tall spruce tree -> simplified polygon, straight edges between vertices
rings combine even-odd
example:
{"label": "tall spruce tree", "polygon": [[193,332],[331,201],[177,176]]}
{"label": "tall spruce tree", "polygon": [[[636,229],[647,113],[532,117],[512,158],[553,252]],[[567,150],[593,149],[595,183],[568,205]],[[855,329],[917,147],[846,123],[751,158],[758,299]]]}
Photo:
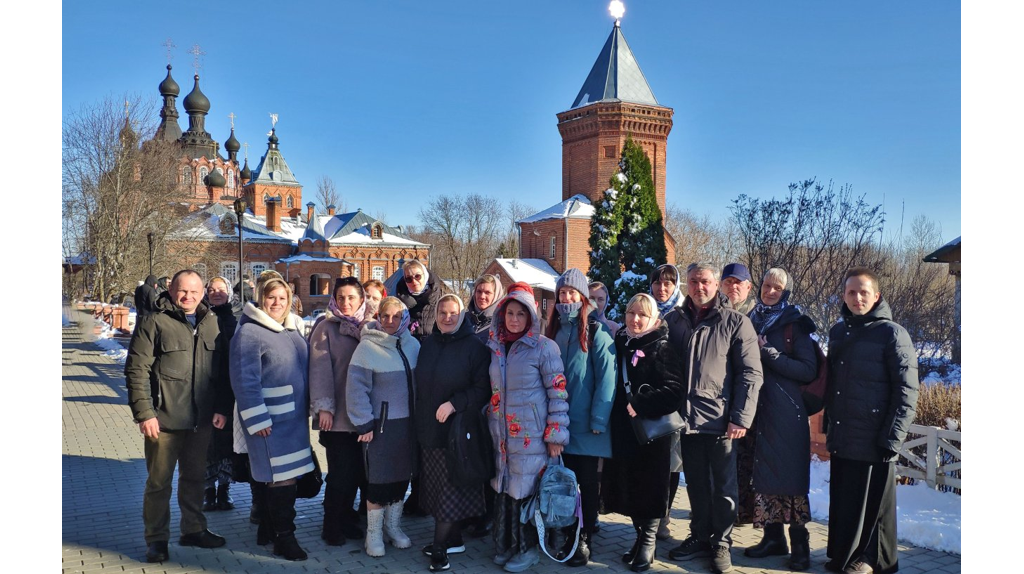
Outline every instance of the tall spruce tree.
{"label": "tall spruce tree", "polygon": [[662,217],[657,202],[650,161],[645,151],[628,136],[619,163],[619,172],[612,177],[602,200],[595,205],[595,213],[591,221],[590,258],[592,279],[603,282],[611,290],[607,313],[614,318],[624,317],[626,303],[634,294],[649,291],[649,278],[657,266],[665,263],[667,258]]}

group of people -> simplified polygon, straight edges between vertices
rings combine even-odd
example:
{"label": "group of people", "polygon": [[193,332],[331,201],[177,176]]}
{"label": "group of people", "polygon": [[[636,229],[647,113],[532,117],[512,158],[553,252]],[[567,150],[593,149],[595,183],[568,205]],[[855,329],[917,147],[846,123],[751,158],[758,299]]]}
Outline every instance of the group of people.
{"label": "group of people", "polygon": [[[669,514],[682,471],[691,508],[689,536],[667,553],[672,561],[709,557],[713,572],[731,571],[731,534],[746,496],[753,524],[764,531],[762,542],[743,551],[750,558],[788,554],[791,570],[810,567],[808,531],[810,439],[802,388],[819,375],[816,326],[790,298],[794,282],[785,269],[769,268],[755,293],[746,266],[696,263],[684,270],[664,264],[651,275],[649,292],[632,295],[619,324],[605,312],[616,294],[571,268],[556,280],[556,301],[543,331],[533,288],[485,274],[474,283],[468,306],[421,262],[407,261],[393,297],[379,284],[344,278],[337,280],[326,312],[304,339],[289,285],[273,271],[260,276],[252,302],[232,306],[226,279],[214,278],[205,290],[195,271],[180,271],[157,301],[158,310],[138,323],[125,368],[132,412],[146,438],[147,482],[143,507],[149,561],[168,559],[170,480],[178,464],[181,544],[213,548],[226,542],[207,529],[202,502],[205,475],[223,468],[207,446],[214,429],[235,428],[234,452],[246,452],[260,544],[274,543],[274,553],[295,561],[308,557],[294,537],[296,479],[314,470],[309,420],[326,452],[327,469],[321,537],[329,546],[360,539],[368,556],[384,556],[386,541],[398,549],[413,545],[400,526],[405,506],[431,514],[435,524],[432,543],[421,548],[433,573],[450,569],[449,555],[466,551],[461,529],[494,536],[494,563],[513,573],[525,571],[540,562],[538,530],[521,519],[547,465],[560,461],[577,475],[583,526],[567,564],[578,567],[590,562],[600,511],[630,516],[636,540],[622,558],[637,573],[651,569],[657,540],[668,538]],[[842,320],[830,330],[826,414],[832,477],[827,568],[841,573],[896,572],[894,462],[916,410],[916,354],[907,332],[894,322],[872,270],[853,267],[843,279]],[[493,445],[493,471],[489,482],[456,480],[448,439],[455,418],[484,417]],[[683,428],[650,441],[638,441],[633,422],[677,414]],[[366,531],[354,507],[357,491],[366,507]]]}

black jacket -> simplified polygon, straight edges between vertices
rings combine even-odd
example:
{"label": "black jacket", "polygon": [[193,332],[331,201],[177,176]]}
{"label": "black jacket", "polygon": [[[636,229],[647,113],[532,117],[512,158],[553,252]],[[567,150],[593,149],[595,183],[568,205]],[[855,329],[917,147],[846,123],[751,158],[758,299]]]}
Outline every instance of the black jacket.
{"label": "black jacket", "polygon": [[882,299],[864,316],[853,315],[844,303],[841,312],[843,319],[831,328],[829,344],[829,387],[826,395],[827,447],[831,454],[843,458],[871,462],[885,462],[895,460],[897,452],[906,438],[909,428],[915,417],[919,383],[917,354],[907,331],[892,320],[891,310],[886,301]]}
{"label": "black jacket", "polygon": [[437,306],[440,297],[449,292],[443,281],[431,272],[428,278],[426,289],[419,295],[414,296],[409,291],[404,279],[399,281],[395,296],[403,302],[409,310],[411,323],[417,326],[412,331],[413,337],[422,342],[424,338],[433,333]]}
{"label": "black jacket", "polygon": [[730,422],[747,429],[753,424],[758,395],[763,379],[756,334],[748,318],[721,303],[724,297],[717,297],[704,318],[696,325],[687,308],[692,304],[688,297],[683,305],[669,312],[665,318],[669,331],[669,340],[673,349],[682,356],[684,364],[684,383],[687,396],[681,412],[687,424],[686,433],[725,435]]}
{"label": "black jacket", "polygon": [[158,311],[156,304],[158,293],[156,289],[157,279],[154,275],[149,275],[146,279],[143,285],[136,288],[134,295],[134,300],[136,311],[136,324],[144,317]]}
{"label": "black jacket", "polygon": [[415,412],[415,421],[419,445],[428,448],[442,448],[446,447],[452,416],[443,424],[436,420],[436,411],[441,404],[450,401],[457,412],[480,410],[487,403],[491,393],[488,370],[490,365],[490,351],[475,335],[471,322],[466,317],[459,329],[450,334],[442,334],[435,324],[433,334],[423,339],[416,365],[415,378],[417,382]]}
{"label": "black jacket", "polygon": [[166,292],[157,299],[158,312],[147,316],[137,325],[129,346],[125,369],[129,403],[134,419],[139,422],[156,417],[162,430],[185,430],[211,424],[217,395],[227,381],[227,340],[222,338],[217,316],[203,303],[198,305],[195,330],[189,323],[183,310],[172,303],[170,293]]}
{"label": "black jacket", "polygon": [[[817,344],[809,335],[817,330],[814,322],[795,307],[788,306],[764,334],[768,343],[760,350],[764,381],[759,394],[755,422],[755,460],[753,470],[754,490],[760,494],[797,496],[807,494],[809,486],[810,443],[808,419],[801,395],[801,386],[810,383],[817,376],[817,356],[814,348]],[[787,352],[785,337],[786,325],[791,325],[792,336],[791,351]]]}

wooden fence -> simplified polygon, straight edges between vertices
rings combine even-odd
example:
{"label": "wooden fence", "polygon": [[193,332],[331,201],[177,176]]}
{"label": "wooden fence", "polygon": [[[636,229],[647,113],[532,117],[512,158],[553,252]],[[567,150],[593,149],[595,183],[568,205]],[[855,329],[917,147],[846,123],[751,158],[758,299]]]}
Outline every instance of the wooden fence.
{"label": "wooden fence", "polygon": [[902,447],[895,471],[899,476],[924,481],[932,488],[960,493],[961,483],[960,475],[961,467],[961,432],[920,425],[910,425],[908,439]]}

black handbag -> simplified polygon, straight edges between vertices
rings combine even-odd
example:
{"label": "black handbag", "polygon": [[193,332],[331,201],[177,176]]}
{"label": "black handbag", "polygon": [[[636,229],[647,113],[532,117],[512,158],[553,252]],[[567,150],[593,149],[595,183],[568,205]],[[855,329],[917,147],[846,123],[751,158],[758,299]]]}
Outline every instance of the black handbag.
{"label": "black handbag", "polygon": [[319,493],[324,481],[320,465],[315,451],[311,451],[312,459],[314,466],[313,470],[298,477],[296,484],[296,497],[307,499],[315,498]]}
{"label": "black handbag", "polygon": [[485,416],[482,411],[470,410],[452,414],[445,457],[450,482],[457,487],[467,487],[480,485],[494,477],[495,469],[492,441]]}
{"label": "black handbag", "polygon": [[[657,418],[647,418],[642,416],[628,417],[639,444],[645,445],[663,437],[679,431],[685,427],[685,421],[677,410]],[[631,384],[628,377],[625,358],[622,359],[622,373],[623,381],[628,400],[632,400],[633,394]],[[637,390],[638,394],[642,393],[644,387],[651,387],[643,383]]]}

